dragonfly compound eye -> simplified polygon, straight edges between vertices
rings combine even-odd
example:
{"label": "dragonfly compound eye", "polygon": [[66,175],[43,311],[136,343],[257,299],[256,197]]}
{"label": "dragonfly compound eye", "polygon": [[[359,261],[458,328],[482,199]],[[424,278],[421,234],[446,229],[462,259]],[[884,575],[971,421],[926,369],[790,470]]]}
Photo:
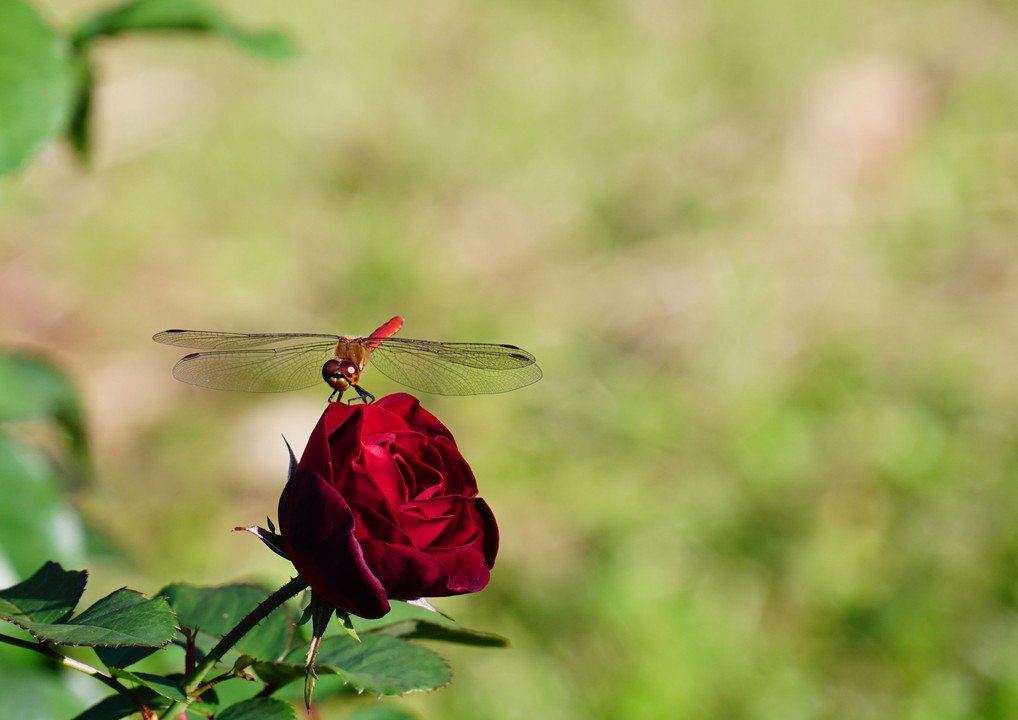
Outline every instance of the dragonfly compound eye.
{"label": "dragonfly compound eye", "polygon": [[352,362],[347,360],[341,361],[331,359],[324,364],[322,368],[322,376],[326,383],[337,390],[342,391],[357,383],[359,379],[359,371],[356,365]]}

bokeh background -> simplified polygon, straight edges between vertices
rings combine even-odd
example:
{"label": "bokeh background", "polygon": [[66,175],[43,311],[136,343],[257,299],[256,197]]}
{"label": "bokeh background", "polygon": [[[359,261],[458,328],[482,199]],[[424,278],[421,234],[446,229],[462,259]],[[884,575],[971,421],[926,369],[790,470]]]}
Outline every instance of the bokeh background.
{"label": "bokeh background", "polygon": [[[150,342],[152,333],[167,328],[364,333],[400,313],[406,337],[516,343],[537,354],[546,373],[540,384],[505,396],[423,399],[457,436],[501,525],[502,547],[490,586],[480,594],[438,603],[465,625],[510,636],[512,649],[437,648],[451,659],[457,679],[441,692],[389,700],[423,718],[782,718],[1005,718],[1018,716],[1018,242],[1018,5],[1002,0],[976,2],[564,0],[217,2],[242,25],[286,29],[303,54],[286,63],[267,63],[214,40],[163,36],[112,39],[99,48],[95,163],[85,169],[55,145],[17,176],[0,180],[0,342],[47,352],[69,371],[84,395],[97,472],[75,501],[128,560],[89,560],[97,596],[125,584],[152,593],[167,582],[286,581],[287,565],[232,527],[273,516],[287,465],[281,433],[299,450],[322,409],[322,389],[277,396],[215,393],[175,383],[169,369],[182,353]],[[104,4],[91,0],[48,0],[36,4],[53,23],[66,28]],[[377,395],[401,389],[376,373],[364,383]],[[352,705],[325,704],[319,717],[344,717]]]}

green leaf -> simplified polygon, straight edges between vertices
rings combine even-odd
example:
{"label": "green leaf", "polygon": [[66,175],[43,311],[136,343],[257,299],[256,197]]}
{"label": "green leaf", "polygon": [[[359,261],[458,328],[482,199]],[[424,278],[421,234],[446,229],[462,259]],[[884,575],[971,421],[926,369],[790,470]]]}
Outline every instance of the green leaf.
{"label": "green leaf", "polygon": [[127,645],[162,646],[171,640],[178,623],[165,598],[146,599],[142,594],[132,590],[120,589],[100,600],[70,622],[79,626],[122,635],[123,639],[116,642],[100,642],[86,643],[92,645]]}
{"label": "green leaf", "polygon": [[156,652],[159,648],[153,647],[138,647],[125,646],[121,647],[98,647],[94,648],[97,655],[106,667],[110,669],[115,668],[125,669]]}
{"label": "green leaf", "polygon": [[407,639],[440,641],[480,647],[509,647],[510,643],[507,638],[494,634],[463,628],[450,624],[418,619],[409,619],[372,629],[372,633]]}
{"label": "green leaf", "polygon": [[56,562],[47,562],[30,578],[14,586],[0,591],[0,617],[19,624],[27,622],[44,623],[57,623],[66,620],[71,614],[83,592],[87,581],[87,571],[66,571]]}
{"label": "green leaf", "polygon": [[[131,699],[118,693],[107,697],[75,717],[73,720],[113,720],[136,715],[138,709]],[[203,692],[200,698],[192,701],[186,708],[187,717],[199,720],[206,720],[211,717],[219,701],[214,689],[210,688]],[[158,693],[146,685],[133,689],[134,695],[150,708],[158,712],[169,706],[164,694]],[[181,684],[183,679],[182,675],[175,675],[162,680]],[[2,717],[32,717],[30,714],[5,716]],[[65,720],[67,714],[53,720]],[[178,720],[180,716],[174,716],[174,720]]]}
{"label": "green leaf", "polygon": [[[208,648],[270,595],[269,591],[254,585],[244,584],[233,584],[216,587],[204,588],[181,584],[175,584],[162,589],[159,594],[167,597],[182,627],[201,632],[205,637]],[[289,648],[294,634],[294,619],[291,609],[285,607],[273,613],[238,641],[235,650],[261,660],[270,660],[282,658]]]}
{"label": "green leaf", "polygon": [[160,695],[173,701],[185,703],[187,698],[179,682],[179,678],[173,679],[149,673],[136,673],[113,667],[111,674],[116,677],[132,681],[150,689]]}
{"label": "green leaf", "polygon": [[55,623],[15,621],[20,627],[25,629],[38,639],[63,645],[108,646],[163,646],[173,638],[176,626],[176,619],[164,598],[145,599],[141,594],[131,590],[121,589],[101,599],[69,622]]}
{"label": "green leaf", "polygon": [[295,55],[295,50],[285,35],[275,31],[257,32],[245,31],[235,25],[215,7],[196,0],[135,0],[99,14],[81,23],[74,33],[74,41],[79,44],[84,44],[99,36],[120,34],[126,32],[161,30],[203,32],[214,34],[245,50],[269,59],[284,59]]}
{"label": "green leaf", "polygon": [[[361,644],[342,634],[323,638],[315,666],[319,674],[335,674],[355,689],[377,695],[400,695],[412,691],[436,689],[449,683],[451,676],[449,666],[441,656],[431,650],[397,638],[376,634],[362,636]],[[257,663],[252,667],[262,680],[273,685],[282,685],[305,676],[304,650],[298,649],[290,653],[284,663]]]}
{"label": "green leaf", "polygon": [[451,671],[445,660],[432,650],[395,638],[380,636],[362,639],[360,643],[342,635],[324,639],[318,658],[319,666],[330,670],[357,689],[379,695],[395,695],[417,690],[428,690],[445,686],[451,679]]}
{"label": "green leaf", "polygon": [[[78,715],[72,720],[115,720],[134,715],[138,712],[138,708],[131,699],[118,693],[107,697]],[[134,695],[148,707],[156,711],[166,708],[169,704],[165,699],[168,695],[154,690],[149,686],[143,685],[133,690]],[[209,689],[204,692],[199,700],[195,700],[187,708],[189,715],[192,709],[202,713],[196,717],[208,718],[218,701],[213,690]],[[169,678],[161,678],[163,682],[181,684],[182,676],[176,675]],[[122,677],[137,680],[137,675],[126,673]]]}
{"label": "green leaf", "polygon": [[294,720],[295,716],[293,707],[284,701],[272,698],[252,698],[232,705],[224,709],[215,715],[215,720]]}
{"label": "green leaf", "polygon": [[64,131],[74,103],[76,75],[74,52],[70,43],[46,25],[31,6],[20,0],[3,0],[0,4],[0,174],[9,173],[22,167],[48,141]]}
{"label": "green leaf", "polygon": [[417,639],[441,641],[481,647],[507,647],[511,644],[507,638],[494,634],[464,628],[443,614],[409,602],[391,601],[392,611],[382,618],[374,619],[357,619],[362,632],[383,634],[410,639]]}
{"label": "green leaf", "polygon": [[[138,711],[137,706],[127,697],[118,693],[107,697],[73,718],[73,720],[116,720],[132,715]],[[136,695],[148,706],[158,705],[158,694],[148,689],[135,690]]]}

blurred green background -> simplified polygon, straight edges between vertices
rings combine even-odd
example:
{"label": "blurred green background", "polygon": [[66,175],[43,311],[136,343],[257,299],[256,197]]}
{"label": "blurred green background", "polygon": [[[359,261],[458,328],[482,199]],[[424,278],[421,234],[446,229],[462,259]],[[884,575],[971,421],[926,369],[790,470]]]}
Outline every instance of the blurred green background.
{"label": "blurred green background", "polygon": [[[86,170],[55,144],[19,175],[0,180],[0,342],[46,352],[70,372],[84,394],[97,477],[75,500],[130,559],[90,564],[97,596],[125,584],[150,593],[169,582],[286,581],[287,564],[231,529],[273,517],[287,462],[281,432],[299,451],[322,408],[325,390],[270,396],[215,393],[175,383],[169,370],[181,353],[148,340],[163,328],[364,333],[400,313],[407,338],[516,343],[537,354],[546,375],[540,384],[505,396],[423,399],[456,435],[502,528],[502,549],[488,590],[437,603],[466,625],[510,636],[510,651],[446,648],[457,679],[441,692],[388,701],[426,718],[782,718],[1005,718],[1018,716],[1018,317],[1018,7],[1012,2],[717,2],[659,0],[251,2],[217,2],[241,25],[284,28],[303,52],[293,62],[269,64],[208,39],[163,36],[114,39],[99,47],[95,162]],[[37,2],[50,22],[67,28],[104,4],[90,0]],[[370,373],[364,385],[378,395],[401,388]],[[350,705],[324,704],[319,717],[344,717]]]}

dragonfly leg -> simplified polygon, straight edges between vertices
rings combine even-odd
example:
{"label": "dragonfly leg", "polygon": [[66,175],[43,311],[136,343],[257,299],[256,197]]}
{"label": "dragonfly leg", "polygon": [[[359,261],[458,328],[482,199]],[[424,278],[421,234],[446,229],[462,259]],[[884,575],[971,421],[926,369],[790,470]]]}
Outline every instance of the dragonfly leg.
{"label": "dragonfly leg", "polygon": [[373,395],[358,385],[352,385],[352,386],[358,394],[358,398],[354,398],[349,401],[349,403],[359,400],[365,404],[371,404],[375,399],[374,395]]}
{"label": "dragonfly leg", "polygon": [[328,399],[328,402],[337,402],[341,401],[343,394],[343,390],[333,390]]}

